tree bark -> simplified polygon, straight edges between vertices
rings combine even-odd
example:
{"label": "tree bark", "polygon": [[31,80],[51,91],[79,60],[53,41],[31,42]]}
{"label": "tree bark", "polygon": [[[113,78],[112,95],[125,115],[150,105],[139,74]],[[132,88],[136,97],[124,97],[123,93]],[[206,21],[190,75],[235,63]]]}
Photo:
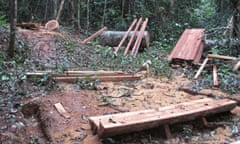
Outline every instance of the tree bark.
{"label": "tree bark", "polygon": [[[107,45],[113,47],[119,46],[118,45],[124,36],[126,32],[127,31],[107,31],[103,32],[100,36],[99,44],[100,43],[102,45]],[[143,39],[140,45],[141,48],[146,47],[148,48],[150,43],[150,37],[148,31],[145,31],[143,37]],[[128,36],[126,41],[123,44],[123,46],[127,46],[129,40],[133,33],[133,31],[131,31]],[[139,35],[139,30],[136,34],[134,39],[136,40],[138,35]]]}
{"label": "tree bark", "polygon": [[9,57],[12,57],[10,58],[14,57],[15,40],[16,38],[16,30],[17,14],[17,0],[10,0],[10,37],[9,46],[8,53]]}

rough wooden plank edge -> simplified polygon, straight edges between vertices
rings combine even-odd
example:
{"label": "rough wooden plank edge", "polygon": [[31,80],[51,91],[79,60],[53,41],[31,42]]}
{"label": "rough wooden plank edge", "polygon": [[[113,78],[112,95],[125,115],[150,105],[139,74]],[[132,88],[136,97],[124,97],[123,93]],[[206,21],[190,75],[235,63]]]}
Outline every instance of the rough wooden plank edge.
{"label": "rough wooden plank edge", "polygon": [[54,104],[54,105],[56,109],[60,114],[61,115],[66,118],[69,119],[70,118],[70,114],[66,111],[61,103],[58,103]]}
{"label": "rough wooden plank edge", "polygon": [[[217,105],[214,103],[215,106],[211,105],[205,105],[207,106],[196,110],[196,112],[187,112],[183,114],[172,117],[166,118],[167,119],[158,120],[155,118],[148,121],[145,121],[141,123],[133,123],[133,121],[130,125],[122,123],[122,125],[116,125],[113,127],[111,126],[107,128],[105,128],[101,121],[99,119],[102,119],[98,117],[100,124],[98,128],[98,135],[101,137],[111,136],[120,134],[127,133],[131,132],[138,131],[150,128],[157,127],[164,124],[170,124],[178,122],[189,121],[187,120],[192,120],[200,116],[205,116],[211,114],[218,113],[230,110],[231,109],[236,106],[236,102],[234,101],[224,99],[226,100],[224,100],[219,100]],[[117,119],[115,115],[111,115],[111,117],[114,117],[117,121]],[[96,117],[94,118],[92,118],[92,120],[96,119]],[[145,114],[143,113],[142,113],[143,115]],[[97,123],[95,122],[94,122],[95,124]],[[131,116],[130,114],[129,117]]]}
{"label": "rough wooden plank edge", "polygon": [[140,75],[124,75],[120,76],[96,76],[90,77],[92,76],[88,77],[52,77],[53,80],[60,82],[64,82],[71,83],[75,82],[79,80],[87,80],[91,81],[98,80],[102,82],[107,82],[112,81],[110,82],[126,81],[131,81],[140,80],[142,76]]}
{"label": "rough wooden plank edge", "polygon": [[206,58],[205,59],[203,63],[199,69],[194,77],[194,79],[197,79],[201,73],[203,69],[207,63],[209,59],[208,57]]}

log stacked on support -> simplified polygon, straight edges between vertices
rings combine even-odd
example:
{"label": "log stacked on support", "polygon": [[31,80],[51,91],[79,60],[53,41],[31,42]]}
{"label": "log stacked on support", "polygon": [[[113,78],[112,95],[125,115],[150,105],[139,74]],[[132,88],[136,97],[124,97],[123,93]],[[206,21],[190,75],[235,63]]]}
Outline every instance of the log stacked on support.
{"label": "log stacked on support", "polygon": [[[126,33],[125,31],[106,31],[102,33],[99,38],[99,44],[101,45],[105,45],[113,47],[117,47],[120,42]],[[148,31],[145,31],[144,33],[143,40],[141,44],[141,47],[149,47],[150,41],[150,36]],[[122,46],[125,46],[129,43],[125,42],[128,41],[133,34],[134,31],[131,31],[128,35],[127,39],[123,44]],[[134,40],[139,35],[139,31],[138,30],[134,36]]]}
{"label": "log stacked on support", "polygon": [[[144,21],[140,30],[139,32],[138,30],[140,25],[142,21],[142,18],[141,18],[137,21],[137,19],[134,19],[134,20],[127,31],[128,32],[110,31],[102,34],[100,38],[100,44],[102,45],[106,45],[113,46],[111,47],[117,46],[114,53],[117,54],[117,53],[123,44],[124,45],[126,46],[124,53],[126,56],[128,51],[131,46],[132,46],[132,47],[132,51],[131,56],[137,57],[136,56],[140,47],[149,47],[149,36],[148,32],[145,31],[148,21],[148,18]],[[137,23],[134,30],[135,31],[130,32],[134,26],[136,22]],[[128,37],[129,42],[127,43],[123,43],[125,42]],[[135,43],[133,46],[132,43],[134,40],[135,38]]]}
{"label": "log stacked on support", "polygon": [[109,115],[97,116],[89,117],[89,121],[91,128],[94,132],[97,132],[100,137],[106,137],[111,136],[143,130],[156,127],[163,125],[192,120],[198,117],[203,117],[207,115],[212,114],[228,111],[235,107],[237,103],[235,101],[227,99],[216,100],[208,98],[203,98],[205,99],[196,100],[188,102],[178,104],[154,109],[145,110],[133,112],[122,113]]}

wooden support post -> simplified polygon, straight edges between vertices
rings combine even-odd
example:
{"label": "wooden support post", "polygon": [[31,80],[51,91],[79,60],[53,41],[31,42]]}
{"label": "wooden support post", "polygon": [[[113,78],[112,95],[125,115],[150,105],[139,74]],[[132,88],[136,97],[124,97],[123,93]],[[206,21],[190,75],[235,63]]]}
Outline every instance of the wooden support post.
{"label": "wooden support post", "polygon": [[130,39],[128,44],[126,48],[125,47],[124,55],[126,55],[132,43],[132,41],[133,41],[137,31],[138,30],[140,25],[142,21],[142,16],[138,21],[136,26]]}
{"label": "wooden support post", "polygon": [[167,140],[168,139],[169,140],[173,138],[173,137],[170,130],[169,125],[165,124],[164,127],[165,132]]}
{"label": "wooden support post", "polygon": [[99,30],[87,38],[82,42],[81,43],[82,45],[87,44],[87,43],[95,38],[100,35],[105,31],[107,30],[107,27],[103,27],[103,28]]}
{"label": "wooden support post", "polygon": [[220,86],[219,85],[217,71],[217,67],[214,63],[213,68],[213,85],[216,87]]}
{"label": "wooden support post", "polygon": [[202,117],[201,120],[202,120],[202,124],[206,127],[208,127],[208,122],[206,118],[204,117]]}
{"label": "wooden support post", "polygon": [[137,19],[134,19],[134,20],[127,31],[122,39],[119,44],[115,51],[115,54],[117,54],[117,53],[124,42],[128,36],[129,32],[130,32],[137,21]]}
{"label": "wooden support post", "polygon": [[194,79],[197,79],[201,73],[203,69],[207,63],[209,59],[208,57],[206,58],[205,59],[201,66],[194,77]]}
{"label": "wooden support post", "polygon": [[208,56],[206,57],[211,58],[223,59],[228,60],[237,60],[238,58],[237,57],[225,56],[220,55],[208,54]]}

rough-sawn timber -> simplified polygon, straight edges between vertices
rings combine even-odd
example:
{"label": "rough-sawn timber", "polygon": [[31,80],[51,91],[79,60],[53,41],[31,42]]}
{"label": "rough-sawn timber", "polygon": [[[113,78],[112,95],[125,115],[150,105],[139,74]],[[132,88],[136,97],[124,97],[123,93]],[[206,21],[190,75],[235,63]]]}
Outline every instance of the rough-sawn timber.
{"label": "rough-sawn timber", "polygon": [[196,100],[188,102],[178,104],[154,109],[145,110],[133,112],[122,113],[109,115],[89,117],[89,122],[93,131],[98,133],[99,137],[104,137],[118,135],[131,132],[143,130],[160,126],[160,125],[169,124],[186,121],[188,120],[192,120],[198,117],[203,117],[207,115],[228,111],[235,107],[237,103],[235,101],[227,99],[216,100],[209,98],[203,98],[205,99]]}

